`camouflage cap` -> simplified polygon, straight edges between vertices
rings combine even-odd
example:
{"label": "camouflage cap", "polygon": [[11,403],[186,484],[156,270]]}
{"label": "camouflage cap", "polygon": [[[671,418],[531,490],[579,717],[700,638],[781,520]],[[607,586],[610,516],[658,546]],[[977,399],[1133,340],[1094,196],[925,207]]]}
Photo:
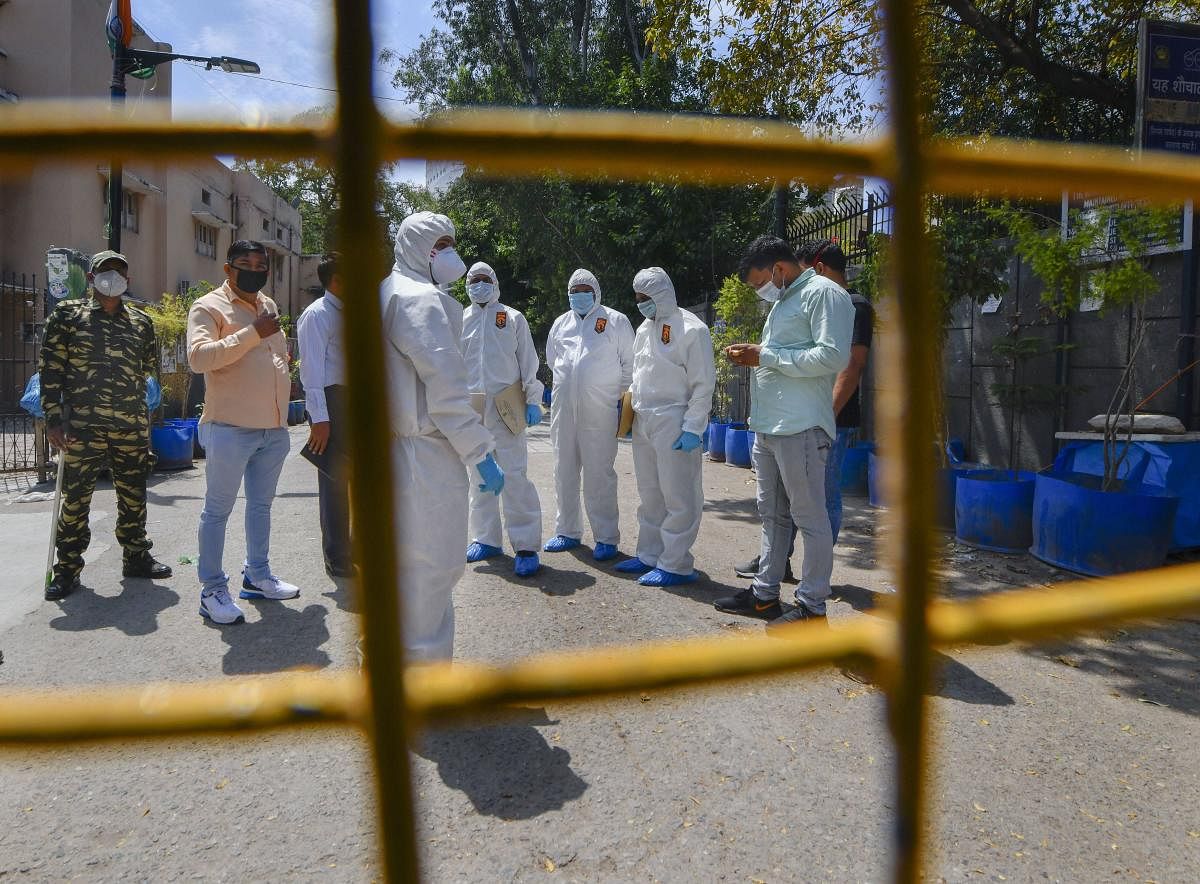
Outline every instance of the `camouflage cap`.
{"label": "camouflage cap", "polygon": [[119,260],[128,269],[129,263],[125,256],[113,250],[104,250],[97,253],[92,257],[90,265],[90,271],[94,273],[104,263],[109,260]]}

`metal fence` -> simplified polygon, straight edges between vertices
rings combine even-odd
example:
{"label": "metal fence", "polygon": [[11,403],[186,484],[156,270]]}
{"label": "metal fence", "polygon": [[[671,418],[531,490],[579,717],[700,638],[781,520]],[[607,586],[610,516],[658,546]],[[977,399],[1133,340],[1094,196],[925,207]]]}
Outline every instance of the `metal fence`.
{"label": "metal fence", "polygon": [[[1200,607],[1200,565],[1014,592],[966,602],[935,602],[933,467],[930,442],[934,358],[928,329],[935,323],[923,210],[926,193],[992,190],[1053,198],[1064,188],[1167,201],[1200,191],[1200,166],[1170,157],[1131,159],[1122,151],[1059,145],[922,143],[918,130],[918,27],[912,3],[883,0],[891,130],[878,142],[848,145],[809,141],[793,128],[771,122],[631,115],[476,110],[420,124],[385,122],[371,98],[374,56],[369,0],[341,0],[336,6],[337,112],[332,126],[266,128],[121,120],[19,106],[0,115],[0,172],[18,175],[46,157],[59,162],[136,154],[145,161],[222,154],[321,158],[334,161],[342,186],[342,247],[347,289],[369,291],[376,226],[377,177],[381,162],[403,156],[461,160],[495,174],[557,174],[639,179],[681,175],[716,183],[857,175],[892,181],[895,288],[905,308],[895,312],[887,370],[895,380],[880,408],[891,440],[886,476],[894,523],[887,542],[898,591],[890,616],[860,619],[836,631],[798,624],[786,638],[706,638],[529,658],[494,667],[469,663],[404,668],[398,592],[363,593],[361,622],[366,635],[366,673],[309,674],[186,685],[150,685],[43,694],[0,693],[0,747],[336,724],[362,727],[372,748],[383,868],[390,881],[419,879],[407,745],[411,730],[439,721],[500,715],[515,704],[591,698],[815,668],[834,662],[868,662],[885,688],[894,754],[893,880],[913,883],[923,877],[929,732],[925,696],[933,647],[1055,636],[1131,619],[1166,615]],[[356,553],[363,586],[395,586],[393,511],[379,298],[362,298],[345,304],[349,383],[359,393],[350,402],[352,480]]]}
{"label": "metal fence", "polygon": [[34,418],[20,408],[19,402],[28,381],[37,370],[38,353],[46,312],[46,298],[36,275],[0,274],[0,475],[39,470],[41,479],[45,479],[45,466],[48,454],[44,437],[38,430]]}
{"label": "metal fence", "polygon": [[871,233],[890,234],[892,214],[894,206],[886,187],[876,184],[870,189],[843,189],[837,192],[833,202],[806,210],[791,218],[788,225],[788,241],[797,249],[806,241],[828,239],[839,244],[850,265],[865,263],[869,250]]}

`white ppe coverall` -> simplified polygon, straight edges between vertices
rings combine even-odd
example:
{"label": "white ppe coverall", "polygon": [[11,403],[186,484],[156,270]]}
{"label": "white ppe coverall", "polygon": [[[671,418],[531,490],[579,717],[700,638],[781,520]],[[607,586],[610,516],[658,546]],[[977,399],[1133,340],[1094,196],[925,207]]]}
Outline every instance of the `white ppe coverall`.
{"label": "white ppe coverall", "polygon": [[381,287],[396,513],[394,526],[407,655],[414,660],[446,659],[452,655],[454,626],[452,590],[465,571],[463,552],[467,541],[468,473],[494,449],[494,441],[471,404],[467,388],[467,372],[460,348],[463,309],[459,303],[431,282],[431,253],[438,238],[455,233],[449,217],[421,211],[404,219],[395,242],[395,267]]}
{"label": "white ppe coverall", "polygon": [[710,332],[704,322],[694,314],[678,307],[673,284],[664,269],[653,267],[639,271],[634,280],[634,292],[649,295],[656,305],[655,318],[644,320],[635,334],[632,397],[635,418],[633,432],[633,456],[640,503],[638,512],[639,534],[636,555],[644,564],[675,574],[691,575],[694,562],[691,549],[699,530],[703,501],[701,446],[689,452],[671,449],[684,431],[702,437],[707,428],[715,384],[715,368]]}
{"label": "white ppe coverall", "polygon": [[470,483],[470,535],[472,540],[494,547],[502,548],[501,503],[510,541],[514,550],[535,552],[541,548],[541,507],[536,489],[527,477],[527,451],[524,412],[520,415],[521,431],[514,435],[497,413],[493,397],[518,381],[522,384],[526,404],[540,406],[544,386],[536,377],[539,361],[527,321],[522,313],[499,302],[499,285],[494,270],[485,262],[477,262],[468,270],[467,280],[485,274],[493,283],[491,300],[485,304],[475,301],[465,310],[463,318],[462,348],[467,367],[468,389],[471,394],[484,396],[483,422],[495,439],[495,457],[504,473],[505,483],[499,499],[492,492],[480,492],[475,481]]}
{"label": "white ppe coverall", "polygon": [[614,466],[617,449],[618,401],[631,382],[633,367],[633,329],[626,315],[601,305],[601,288],[593,273],[580,268],[571,275],[568,289],[581,284],[591,285],[596,295],[593,307],[582,317],[572,309],[556,319],[547,338],[546,360],[553,373],[553,403],[550,432],[555,455],[555,478],[557,505],[555,534],[581,540],[583,530],[580,494],[582,473],[583,501],[595,543],[618,545],[620,537],[618,524],[617,477]]}

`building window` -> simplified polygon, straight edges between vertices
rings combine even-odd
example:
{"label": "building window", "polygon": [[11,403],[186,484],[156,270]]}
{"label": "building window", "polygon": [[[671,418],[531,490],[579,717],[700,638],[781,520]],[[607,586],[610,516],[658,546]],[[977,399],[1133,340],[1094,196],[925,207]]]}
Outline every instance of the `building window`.
{"label": "building window", "polygon": [[124,202],[121,220],[122,228],[131,232],[137,233],[139,229],[139,196],[133,193],[126,192],[123,194]]}
{"label": "building window", "polygon": [[[140,195],[124,190],[122,201],[121,224],[122,229],[135,233],[139,232],[139,221]],[[109,220],[109,195],[108,182],[104,180],[102,184],[103,190],[102,206],[103,212],[103,222],[106,227]]]}
{"label": "building window", "polygon": [[275,262],[275,278],[277,282],[282,282],[283,278],[284,264],[284,257],[281,255],[276,255]]}
{"label": "building window", "polygon": [[201,196],[202,203],[206,205],[211,205],[211,194],[208,190],[202,189]]}
{"label": "building window", "polygon": [[196,252],[201,255],[212,258],[215,258],[217,254],[217,243],[218,229],[198,222],[196,224]]}
{"label": "building window", "polygon": [[262,224],[262,229],[263,233],[269,236],[270,230],[270,223],[269,219],[263,219]]}

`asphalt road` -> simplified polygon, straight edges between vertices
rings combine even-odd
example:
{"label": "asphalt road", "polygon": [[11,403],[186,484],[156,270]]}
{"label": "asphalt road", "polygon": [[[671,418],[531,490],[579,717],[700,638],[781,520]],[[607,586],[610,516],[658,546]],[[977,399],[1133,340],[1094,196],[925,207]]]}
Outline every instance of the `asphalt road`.
{"label": "asphalt road", "polygon": [[[502,723],[426,733],[413,753],[425,876],[429,881],[885,881],[888,876],[892,759],[881,692],[831,667],[808,675],[606,701],[532,708]],[[942,655],[929,703],[937,737],[931,781],[930,879],[952,881],[1200,881],[1200,617],[1039,647],[1013,643]],[[260,736],[0,753],[0,879],[17,881],[368,880],[378,875],[371,785],[363,743],[351,731],[312,730]],[[196,524],[203,493],[203,469],[155,476],[149,498],[155,553],[176,566],[176,577],[157,585],[120,578],[120,550],[111,535],[116,499],[108,486],[96,493],[93,544],[81,592],[55,605],[40,601],[48,502],[0,504],[0,687],[81,687],[152,680],[189,681],[289,669],[354,666],[357,620],[350,592],[326,579],[320,565],[314,472],[296,453],[304,434],[297,428],[274,513],[273,560],[276,572],[304,589],[294,602],[249,604],[246,624],[218,629],[199,620],[194,565]],[[722,632],[752,634],[761,626],[715,612],[710,600],[740,584],[730,569],[758,548],[750,471],[705,464],[706,509],[696,552],[702,583],[672,590],[649,590],[592,562],[588,551],[542,556],[547,567],[531,581],[512,578],[510,558],[470,566],[456,596],[459,658],[501,660],[539,651]],[[862,500],[847,499],[847,523],[837,553],[829,627],[881,614],[892,587],[878,550],[879,517]],[[947,593],[970,596],[1063,579],[1031,559],[978,553],[946,543]],[[533,433],[529,468],[542,494],[544,526],[553,527],[552,460],[544,426]],[[619,451],[624,551],[632,548],[636,496],[629,447]],[[227,569],[242,556],[239,506],[230,522]]]}

